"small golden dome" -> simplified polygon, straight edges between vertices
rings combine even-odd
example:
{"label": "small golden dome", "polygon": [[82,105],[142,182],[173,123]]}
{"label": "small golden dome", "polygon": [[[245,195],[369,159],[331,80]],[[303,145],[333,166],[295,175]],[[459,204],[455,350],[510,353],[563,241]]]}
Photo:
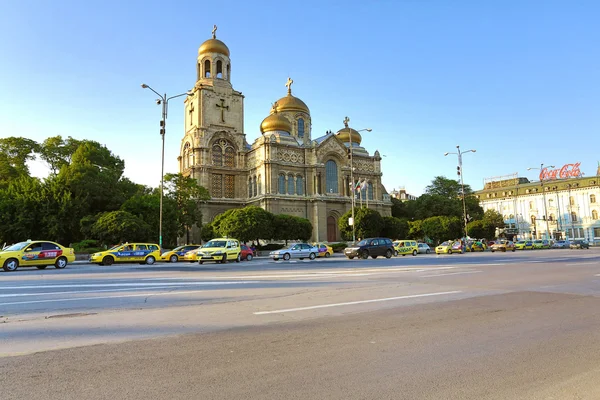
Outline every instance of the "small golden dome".
{"label": "small golden dome", "polygon": [[290,111],[303,112],[310,114],[309,108],[307,106],[303,101],[296,97],[292,95],[288,91],[288,95],[282,98],[277,101],[278,105],[278,112],[286,111]]}
{"label": "small golden dome", "polygon": [[199,48],[198,53],[199,56],[208,53],[216,53],[223,54],[229,58],[230,52],[227,46],[221,41],[217,39],[213,38],[205,41]]}
{"label": "small golden dome", "polygon": [[271,132],[276,131],[281,131],[289,133],[291,132],[292,126],[291,124],[285,117],[278,113],[279,108],[277,102],[274,104],[270,115],[263,120],[260,126],[261,133]]}
{"label": "small golden dome", "polygon": [[337,132],[336,135],[338,139],[345,143],[349,143],[351,142],[360,145],[362,138],[359,132],[354,129],[347,127],[345,127]]}

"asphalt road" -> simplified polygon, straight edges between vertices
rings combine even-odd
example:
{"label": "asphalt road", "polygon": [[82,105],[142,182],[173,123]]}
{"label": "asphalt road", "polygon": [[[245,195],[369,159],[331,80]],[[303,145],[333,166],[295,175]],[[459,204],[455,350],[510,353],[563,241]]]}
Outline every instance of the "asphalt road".
{"label": "asphalt road", "polygon": [[600,379],[600,249],[583,250],[559,250],[411,257],[349,261],[340,257],[301,262],[273,262],[266,259],[224,265],[168,264],[100,267],[80,264],[61,270],[20,270],[14,273],[0,273],[0,387],[2,399],[106,399],[192,398],[213,399],[349,399],[600,399]]}

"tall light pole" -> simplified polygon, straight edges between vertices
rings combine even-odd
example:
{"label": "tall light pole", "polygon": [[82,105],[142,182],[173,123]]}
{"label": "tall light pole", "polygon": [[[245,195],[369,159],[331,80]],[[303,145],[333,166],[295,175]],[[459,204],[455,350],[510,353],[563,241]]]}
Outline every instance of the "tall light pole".
{"label": "tall light pole", "polygon": [[[349,136],[349,140],[348,144],[349,146],[348,150],[350,162],[350,177],[351,207],[352,230],[353,238],[353,242],[356,242],[355,229],[355,215],[354,211],[355,207],[355,194],[353,172],[354,169],[353,164],[353,158],[352,135],[352,129],[348,126],[350,119],[346,116],[343,122],[348,130]],[[373,130],[370,128],[364,128],[366,129],[357,130],[356,133],[364,131],[370,132]]]}
{"label": "tall light pole", "polygon": [[144,89],[149,89],[159,97],[156,101],[156,105],[162,105],[162,118],[160,122],[160,134],[162,138],[161,165],[161,174],[160,195],[159,218],[159,245],[161,249],[163,244],[162,237],[163,202],[164,170],[164,156],[165,142],[166,122],[168,110],[168,102],[172,99],[183,96],[191,96],[191,91],[173,96],[167,97],[166,92],[163,96],[151,87],[143,83],[141,86]]}
{"label": "tall light pole", "polygon": [[[544,219],[546,223],[546,233],[548,240],[549,238],[549,233],[550,235],[548,216],[547,209],[546,198],[543,181],[543,176],[542,172],[543,172],[544,165],[542,162],[539,168],[533,167],[527,168],[528,172],[530,170],[540,170],[540,184],[542,189],[544,208]],[[555,168],[555,166],[549,166],[546,168]]]}
{"label": "tall light pole", "polygon": [[467,220],[466,205],[465,198],[464,183],[462,167],[462,155],[471,152],[475,154],[476,150],[472,149],[465,151],[461,151],[459,145],[456,145],[457,152],[446,152],[443,156],[447,156],[450,154],[456,154],[458,157],[458,164],[457,173],[460,177],[461,185],[462,197],[464,226],[465,240],[468,238]]}

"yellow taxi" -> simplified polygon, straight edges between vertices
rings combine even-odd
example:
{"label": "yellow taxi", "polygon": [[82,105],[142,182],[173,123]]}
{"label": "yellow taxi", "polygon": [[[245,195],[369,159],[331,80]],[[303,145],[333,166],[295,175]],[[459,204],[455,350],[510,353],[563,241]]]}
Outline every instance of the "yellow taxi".
{"label": "yellow taxi", "polygon": [[4,271],[8,272],[17,270],[19,267],[34,266],[40,269],[44,269],[48,266],[53,264],[56,269],[62,269],[66,267],[68,263],[75,261],[75,254],[74,249],[65,247],[55,242],[39,240],[32,241],[28,241],[17,243],[5,248],[0,251],[0,263],[3,267]]}
{"label": "yellow taxi", "polygon": [[462,246],[460,242],[461,241],[445,241],[436,247],[435,250],[436,254],[445,254],[462,253]]}
{"label": "yellow taxi", "polygon": [[396,256],[400,255],[404,256],[408,254],[413,254],[411,255],[415,256],[419,253],[418,242],[411,240],[398,240],[393,242],[394,248],[394,255]]}
{"label": "yellow taxi", "polygon": [[219,238],[217,239],[213,239],[208,242],[198,249],[197,256],[198,263],[202,264],[206,262],[225,263],[229,261],[241,262],[241,247],[238,240],[225,238]]}
{"label": "yellow taxi", "polygon": [[327,258],[332,256],[333,254],[333,248],[330,246],[324,243],[314,243],[313,246],[318,248],[318,257],[323,257]]}
{"label": "yellow taxi", "polygon": [[469,252],[484,252],[487,247],[484,242],[478,241],[468,241],[466,247],[466,251]]}
{"label": "yellow taxi", "polygon": [[516,249],[515,250],[515,245],[512,241],[504,240],[500,240],[491,246],[491,252],[499,251],[503,252],[510,251],[514,252]]}
{"label": "yellow taxi", "polygon": [[89,263],[94,263],[100,265],[111,265],[115,263],[132,263],[136,262],[140,264],[146,264],[151,265],[162,258],[161,257],[160,247],[156,244],[146,243],[127,243],[115,246],[108,250],[101,252],[92,254],[89,259]]}
{"label": "yellow taxi", "polygon": [[534,248],[533,243],[532,241],[517,241],[515,244],[515,249],[520,250],[524,250],[529,249],[529,250]]}
{"label": "yellow taxi", "polygon": [[[184,259],[186,253],[192,250],[198,249],[201,245],[184,245],[175,248],[162,254],[161,257],[162,260],[174,263],[178,262],[180,259]],[[195,261],[196,259],[192,260]]]}

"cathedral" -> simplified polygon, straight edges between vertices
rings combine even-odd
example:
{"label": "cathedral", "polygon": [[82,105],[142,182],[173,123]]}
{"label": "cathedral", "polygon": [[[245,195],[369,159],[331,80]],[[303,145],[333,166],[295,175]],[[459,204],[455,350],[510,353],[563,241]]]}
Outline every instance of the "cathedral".
{"label": "cathedral", "polygon": [[202,204],[203,225],[228,209],[255,205],[275,214],[287,214],[308,219],[313,225],[313,241],[326,241],[333,242],[341,240],[338,221],[343,214],[352,209],[352,193],[355,197],[355,207],[366,206],[376,210],[383,216],[391,216],[391,200],[381,182],[381,156],[377,150],[372,156],[361,144],[361,132],[351,128],[347,116],[343,121],[344,126],[336,134],[330,131],[313,139],[310,109],[302,100],[292,94],[293,79],[286,80],[287,94],[274,102],[260,125],[260,132],[251,144],[247,141],[244,129],[244,95],[232,87],[230,50],[223,42],[216,39],[216,25],[210,37],[198,49],[196,82],[192,91],[185,101],[185,132],[178,157],[180,172],[197,180],[200,185],[208,189],[212,199]]}

